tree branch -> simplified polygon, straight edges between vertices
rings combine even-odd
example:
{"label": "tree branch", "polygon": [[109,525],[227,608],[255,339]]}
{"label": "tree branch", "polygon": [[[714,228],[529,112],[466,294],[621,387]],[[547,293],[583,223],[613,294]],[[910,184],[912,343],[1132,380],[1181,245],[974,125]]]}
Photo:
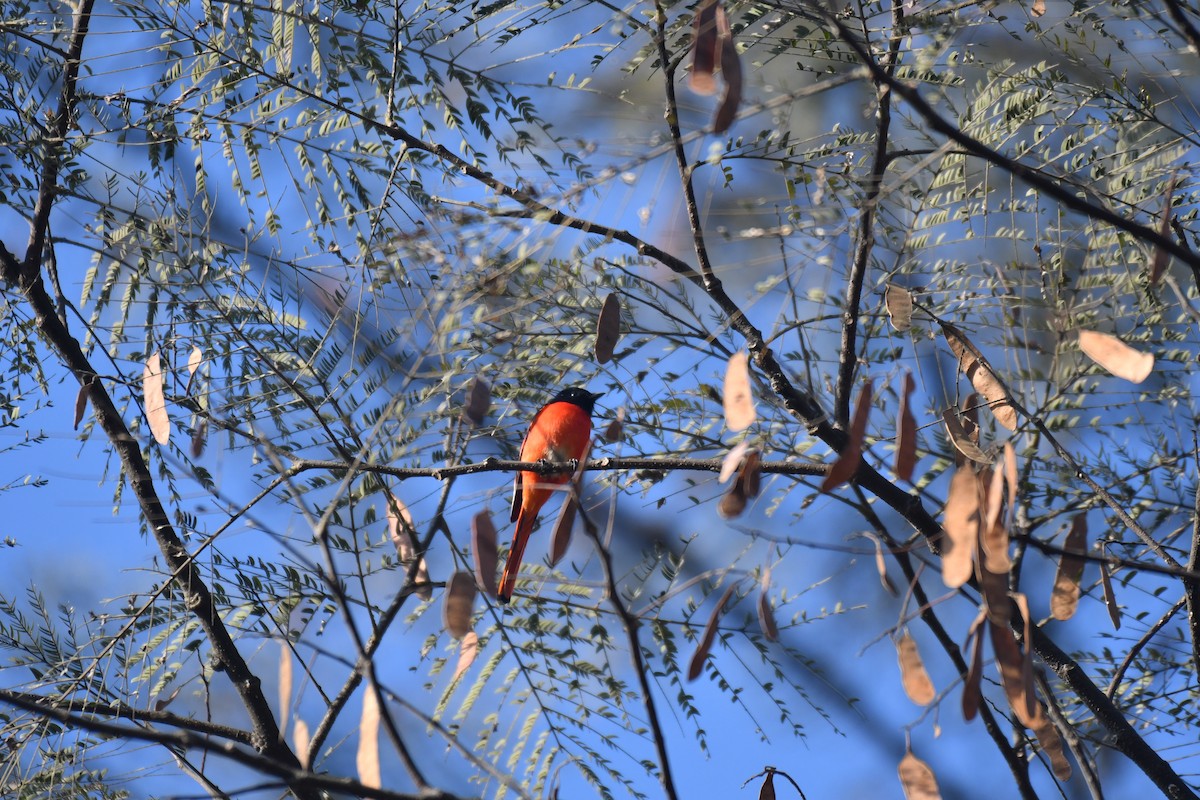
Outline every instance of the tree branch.
{"label": "tree branch", "polygon": [[1110,735],[1112,746],[1132,760],[1166,797],[1175,800],[1186,798],[1196,800],[1197,796],[1192,789],[1175,771],[1133,728],[1112,702],[1091,680],[1077,662],[1072,659],[1040,628],[1035,626],[1033,630],[1033,643],[1039,656],[1075,693],[1096,717],[1097,721]]}
{"label": "tree branch", "polygon": [[[938,617],[918,577],[907,548],[897,542],[867,501],[860,488],[854,487],[860,501],[860,511],[875,531],[886,544],[905,576],[920,610],[920,618],[935,636],[960,676],[965,676],[969,669],[958,644],[948,633]],[[1038,796],[1031,784],[1026,763],[1017,753],[998,723],[988,704],[980,702],[979,715],[986,731],[1008,766],[1022,798],[1026,800],[1038,800]]]}
{"label": "tree branch", "polygon": [[76,712],[92,716],[119,718],[141,723],[154,722],[189,731],[208,737],[218,737],[249,746],[253,744],[251,735],[240,729],[213,723],[205,720],[182,716],[159,710],[134,708],[124,703],[101,702],[54,697],[0,688],[0,702],[28,709],[32,707],[70,713]]}
{"label": "tree branch", "polygon": [[203,734],[187,730],[162,731],[151,728],[117,724],[86,716],[76,715],[65,709],[47,706],[20,693],[2,692],[0,698],[11,705],[73,727],[118,740],[151,742],[180,750],[195,749],[227,758],[261,773],[278,777],[282,784],[306,796],[322,797],[320,790],[347,793],[351,796],[381,800],[461,800],[456,795],[434,790],[412,794],[367,786],[357,781],[303,770],[292,759],[281,761],[272,758],[271,754],[245,749],[232,741],[214,740]]}
{"label": "tree branch", "polygon": [[31,222],[31,232],[25,255],[19,271],[21,283],[34,281],[39,274],[51,211],[57,194],[57,183],[63,160],[67,136],[71,128],[78,100],[77,85],[83,47],[89,28],[94,0],[82,0],[74,24],[63,65],[63,84],[59,104],[43,143],[41,180]]}
{"label": "tree branch", "polygon": [[660,776],[667,800],[678,800],[666,745],[665,732],[661,724],[648,676],[649,671],[642,655],[638,632],[640,621],[625,605],[617,587],[611,555],[600,539],[597,529],[586,514],[582,514],[585,530],[596,546],[603,570],[610,600],[627,633],[634,672],[639,684],[660,765]]}
{"label": "tree branch", "polygon": [[[414,468],[367,464],[354,465],[335,460],[301,459],[293,461],[287,469],[292,474],[314,470],[338,472],[351,469],[402,478],[429,478],[444,480],[461,475],[488,472],[507,472],[526,471],[544,475],[574,471],[577,466],[574,462],[525,462],[489,457],[480,462],[439,467]],[[605,457],[587,460],[587,471],[660,470],[664,472],[679,470],[719,472],[724,464],[720,458],[706,459],[658,457]],[[814,476],[824,475],[829,467],[819,463],[775,461],[761,463],[763,473]]]}
{"label": "tree branch", "polygon": [[[857,363],[857,330],[863,288],[874,243],[874,231],[878,200],[884,175],[891,160],[889,152],[889,134],[891,122],[891,88],[876,78],[875,83],[877,103],[875,145],[870,172],[866,179],[866,189],[861,207],[854,254],[852,259],[842,317],[838,378],[836,387],[834,417],[838,425],[844,429],[848,427],[850,415],[850,402]],[[903,8],[900,0],[892,0],[892,28],[884,70],[891,77],[899,60],[900,33],[898,29],[903,19]]]}
{"label": "tree branch", "polygon": [[1115,699],[1116,692],[1125,673],[1137,656],[1186,604],[1186,596],[1181,598],[1169,609],[1139,638],[1129,650],[1119,666],[1115,670],[1106,693],[1107,697],[1111,700]]}
{"label": "tree branch", "polygon": [[[0,272],[11,285],[19,287],[33,310],[37,327],[46,341],[87,392],[97,419],[118,457],[148,527],[173,573],[178,574],[177,583],[205,633],[218,669],[225,671],[250,718],[253,746],[275,763],[299,767],[295,756],[280,736],[277,724],[261,686],[261,680],[253,673],[237,648],[215,605],[210,592],[186,548],[176,533],[170,518],[157,493],[154,481],[136,438],[125,424],[111,397],[78,343],[61,320],[39,274],[25,275],[13,255],[0,243]],[[296,787],[306,797],[313,796],[307,788]]]}
{"label": "tree branch", "polygon": [[[1142,242],[1162,248],[1189,266],[1200,285],[1200,256],[1178,241],[1162,234],[1156,229],[1136,222],[1104,206],[1091,202],[1070,190],[1069,185],[994,149],[967,134],[936,111],[912,84],[895,78],[872,56],[869,49],[835,14],[822,10],[821,18],[855,54],[870,71],[874,79],[887,85],[900,96],[923,118],[930,128],[957,143],[969,153],[998,167],[1070,209],[1129,233]],[[769,0],[768,6],[797,14],[796,9],[785,3]]]}

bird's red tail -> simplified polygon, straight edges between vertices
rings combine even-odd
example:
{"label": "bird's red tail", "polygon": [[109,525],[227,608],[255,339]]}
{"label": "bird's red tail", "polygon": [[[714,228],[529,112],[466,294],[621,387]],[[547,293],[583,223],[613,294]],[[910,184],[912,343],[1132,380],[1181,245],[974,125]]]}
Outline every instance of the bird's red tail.
{"label": "bird's red tail", "polygon": [[497,593],[497,598],[500,603],[507,604],[511,597],[515,584],[516,579],[536,516],[536,512],[530,513],[523,508],[517,520],[513,542],[509,552]]}

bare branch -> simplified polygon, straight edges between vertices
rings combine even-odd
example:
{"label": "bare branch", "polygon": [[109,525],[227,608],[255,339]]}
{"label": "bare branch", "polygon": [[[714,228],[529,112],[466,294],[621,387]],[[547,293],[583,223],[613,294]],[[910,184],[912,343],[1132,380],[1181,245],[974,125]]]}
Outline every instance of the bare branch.
{"label": "bare branch", "polygon": [[605,578],[609,599],[627,634],[630,653],[635,673],[646,709],[647,719],[658,756],[661,782],[668,800],[678,800],[666,745],[665,731],[660,721],[655,700],[648,676],[649,671],[642,654],[638,633],[640,621],[626,606],[617,586],[611,556],[599,537],[598,530],[584,512],[580,509],[588,536],[593,540],[599,555]]}
{"label": "bare branch", "polygon": [[[876,78],[876,125],[874,149],[870,171],[865,180],[865,192],[859,212],[859,222],[842,315],[841,340],[834,412],[836,423],[844,429],[848,426],[850,417],[850,401],[858,359],[857,333],[863,287],[875,241],[874,234],[878,200],[884,176],[892,157],[889,153],[889,137],[891,122],[891,88]],[[883,68],[887,76],[893,76],[900,57],[901,27],[903,12],[902,0],[892,0],[892,31]]]}

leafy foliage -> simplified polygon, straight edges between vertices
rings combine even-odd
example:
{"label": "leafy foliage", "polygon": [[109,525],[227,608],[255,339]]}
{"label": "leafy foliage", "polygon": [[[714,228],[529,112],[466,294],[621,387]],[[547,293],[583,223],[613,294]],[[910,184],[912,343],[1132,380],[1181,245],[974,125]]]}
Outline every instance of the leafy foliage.
{"label": "leafy foliage", "polygon": [[[718,5],[722,67],[745,78],[720,106],[722,135],[710,135],[713,105],[683,88],[697,10],[678,3],[620,8],[604,3],[117,3],[85,4],[91,30],[54,3],[0,2],[0,158],[4,293],[0,301],[0,425],[9,434],[0,489],[28,504],[55,502],[16,487],[64,481],[52,464],[75,457],[110,496],[121,529],[85,557],[124,574],[119,598],[76,612],[40,569],[7,582],[0,604],[0,741],[19,755],[0,774],[5,794],[121,797],[148,745],[168,795],[190,776],[208,793],[240,790],[228,761],[181,756],[208,737],[224,738],[253,770],[255,755],[344,779],[359,730],[350,699],[379,689],[385,788],[524,797],[590,792],[602,797],[676,795],[691,759],[726,762],[733,777],[866,711],[876,736],[905,733],[902,782],[928,792],[978,781],[978,765],[951,754],[989,736],[978,725],[934,742],[935,718],[896,704],[902,681],[847,667],[856,657],[895,670],[889,635],[921,666],[920,695],[937,708],[966,674],[967,630],[985,608],[1005,681],[972,682],[980,715],[1039,722],[1021,742],[992,734],[1002,776],[1025,797],[1049,795],[1067,775],[1059,734],[1087,775],[1099,741],[1117,741],[1131,760],[1103,780],[1166,783],[1195,772],[1194,731],[1195,613],[1197,409],[1190,381],[1200,342],[1196,209],[1195,14],[1184,4],[861,3],[837,14],[788,0]],[[477,634],[477,657],[465,661],[441,620],[446,581],[472,575],[470,518],[506,506],[491,459],[513,459],[532,413],[564,384],[606,389],[601,415],[624,420],[618,441],[597,443],[577,540],[554,568],[527,557],[515,604],[506,610],[482,594],[453,629]],[[257,701],[212,625],[225,629],[257,681],[271,682],[280,645],[303,671],[284,705],[313,735],[299,753],[288,730],[261,739],[286,714]],[[1044,619],[1071,519],[1096,534],[1067,581],[1079,613],[1032,629],[1007,610],[1011,591]],[[762,478],[728,523],[716,517],[722,490],[709,467],[741,442],[753,447]],[[986,465],[1010,442],[1020,467],[1009,501],[985,500],[991,468],[963,464],[942,423],[945,409]],[[940,521],[954,481],[971,495],[954,527],[960,593],[942,595]],[[989,574],[971,548],[989,508],[1015,542],[1009,572]],[[153,443],[140,375],[157,353],[173,435]],[[93,401],[76,438],[60,433],[80,382]],[[1030,708],[1011,710],[1012,680],[1034,697],[1033,651],[1049,669]],[[62,559],[27,521],[13,524],[13,543]],[[213,599],[208,619],[177,560],[184,555]],[[463,413],[477,380],[491,386],[491,411]],[[416,543],[415,554],[396,550],[388,516]],[[754,742],[745,765],[727,752],[731,738]],[[119,445],[133,440],[147,465],[144,476]],[[1112,599],[1094,574],[1098,559],[1112,571]],[[1124,628],[1108,630],[1112,603],[1125,607]],[[763,602],[779,630],[760,634]],[[45,713],[10,710],[34,697]],[[82,46],[78,82],[68,54]],[[879,551],[879,575],[860,574]]]}

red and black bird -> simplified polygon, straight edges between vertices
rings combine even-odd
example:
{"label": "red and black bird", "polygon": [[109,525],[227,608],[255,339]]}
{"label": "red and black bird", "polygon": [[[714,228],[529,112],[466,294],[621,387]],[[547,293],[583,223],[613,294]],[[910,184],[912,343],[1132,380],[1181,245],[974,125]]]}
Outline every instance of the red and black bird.
{"label": "red and black bird", "polygon": [[[524,462],[564,462],[583,458],[590,439],[592,428],[591,415],[596,401],[603,393],[592,393],[581,387],[571,387],[561,391],[535,415],[520,451],[520,460]],[[507,603],[511,596],[526,546],[538,513],[559,485],[567,483],[572,477],[569,473],[543,475],[533,472],[523,471],[516,474],[511,519],[516,522],[516,529],[496,598],[502,603]]]}

